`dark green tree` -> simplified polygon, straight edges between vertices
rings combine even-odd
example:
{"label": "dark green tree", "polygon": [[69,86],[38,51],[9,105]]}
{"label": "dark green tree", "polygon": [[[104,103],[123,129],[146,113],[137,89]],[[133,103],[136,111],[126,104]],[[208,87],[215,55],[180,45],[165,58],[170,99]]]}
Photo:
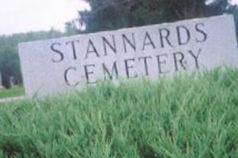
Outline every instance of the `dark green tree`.
{"label": "dark green tree", "polygon": [[10,77],[14,77],[16,79],[15,82],[17,83],[21,83],[21,78],[19,62],[18,56],[16,52],[15,48],[14,48],[10,46],[3,46],[5,47],[1,47],[0,52],[0,71],[2,75],[2,80],[3,84],[6,88],[10,88]]}
{"label": "dark green tree", "polygon": [[87,26],[85,30],[81,30],[74,26],[76,23],[68,23],[71,29],[78,33],[91,32],[101,31],[106,30],[112,30],[120,28],[138,26],[152,24],[167,22],[192,18],[202,17],[215,15],[219,15],[227,12],[231,6],[228,2],[228,0],[210,0],[210,2],[205,0],[99,0],[84,0],[89,3],[91,7],[90,11],[79,12],[79,20]]}

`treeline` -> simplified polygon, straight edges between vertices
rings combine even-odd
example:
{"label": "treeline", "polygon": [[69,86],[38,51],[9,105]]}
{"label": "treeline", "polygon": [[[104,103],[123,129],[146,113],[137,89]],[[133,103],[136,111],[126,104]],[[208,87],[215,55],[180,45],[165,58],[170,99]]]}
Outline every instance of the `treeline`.
{"label": "treeline", "polygon": [[79,16],[81,27],[79,27],[78,23],[72,22],[67,23],[67,27],[70,32],[83,33],[94,32],[99,31],[119,29],[119,28],[139,26],[151,24],[156,24],[166,22],[171,22],[179,20],[202,17],[207,17],[216,15],[220,15],[226,13],[234,14],[236,19],[236,23],[238,24],[238,10],[237,6],[230,3],[230,0],[99,0],[83,0],[90,4],[92,10],[88,11],[79,12]]}
{"label": "treeline", "polygon": [[0,36],[0,72],[2,77],[2,81],[5,88],[10,88],[11,84],[10,83],[10,78],[14,78],[13,79],[14,84],[22,84],[22,77],[20,67],[20,63],[18,53],[18,44],[22,42],[26,42],[31,41],[45,39],[59,37],[64,35],[63,33],[52,29],[53,30],[47,31],[34,32],[15,34],[7,36],[5,35]]}

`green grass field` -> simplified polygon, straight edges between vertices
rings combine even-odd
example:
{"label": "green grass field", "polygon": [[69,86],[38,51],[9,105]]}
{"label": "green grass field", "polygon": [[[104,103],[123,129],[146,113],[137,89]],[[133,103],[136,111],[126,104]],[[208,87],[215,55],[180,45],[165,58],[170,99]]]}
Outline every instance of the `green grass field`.
{"label": "green grass field", "polygon": [[15,97],[24,95],[24,88],[20,86],[15,86],[17,87],[14,87],[10,89],[6,89],[0,90],[0,99],[5,98],[11,97]]}
{"label": "green grass field", "polygon": [[107,84],[100,85],[95,88],[91,88],[82,92],[76,92],[68,95],[45,99],[44,101],[30,100],[25,100],[7,105],[0,106],[0,157],[22,158],[238,158],[238,70],[227,70],[225,71],[217,70],[204,75],[190,76],[183,76],[173,79],[162,80],[158,83],[140,82],[125,83],[118,87]]}

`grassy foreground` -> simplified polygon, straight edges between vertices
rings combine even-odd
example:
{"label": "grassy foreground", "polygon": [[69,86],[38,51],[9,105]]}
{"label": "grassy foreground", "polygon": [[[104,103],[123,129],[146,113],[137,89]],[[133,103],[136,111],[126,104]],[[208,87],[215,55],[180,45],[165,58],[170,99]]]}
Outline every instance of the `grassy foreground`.
{"label": "grassy foreground", "polygon": [[119,87],[115,87],[111,85],[102,85],[77,93],[62,97],[47,99],[43,101],[24,101],[0,107],[0,157],[33,158],[127,158],[238,158],[238,71],[234,70],[220,71],[216,71],[203,75],[199,75],[195,77],[183,76],[175,79],[167,80],[163,80],[157,83],[136,83],[124,84]]}

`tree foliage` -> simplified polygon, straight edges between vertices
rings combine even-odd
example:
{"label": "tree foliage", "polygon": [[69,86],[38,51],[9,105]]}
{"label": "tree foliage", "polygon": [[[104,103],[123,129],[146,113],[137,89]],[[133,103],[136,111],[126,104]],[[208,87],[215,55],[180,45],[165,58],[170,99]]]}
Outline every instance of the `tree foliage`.
{"label": "tree foliage", "polygon": [[[85,30],[78,30],[78,33],[87,32],[93,32],[107,30],[112,30],[120,28],[160,23],[193,18],[210,16],[215,15],[219,15],[228,12],[236,14],[237,10],[228,3],[228,0],[209,0],[211,1],[203,0],[99,0],[84,0],[89,3],[91,7],[90,11],[79,12],[79,18],[81,19],[81,23],[83,23],[87,26]],[[77,28],[74,23],[71,23],[72,26],[70,28],[75,30]]]}
{"label": "tree foliage", "polygon": [[10,77],[13,77],[17,80],[15,81],[19,83],[21,82],[21,78],[19,62],[18,56],[16,52],[16,48],[9,46],[5,45],[7,46],[1,46],[0,49],[0,71],[2,76],[3,84],[5,87],[9,88],[10,86]]}

